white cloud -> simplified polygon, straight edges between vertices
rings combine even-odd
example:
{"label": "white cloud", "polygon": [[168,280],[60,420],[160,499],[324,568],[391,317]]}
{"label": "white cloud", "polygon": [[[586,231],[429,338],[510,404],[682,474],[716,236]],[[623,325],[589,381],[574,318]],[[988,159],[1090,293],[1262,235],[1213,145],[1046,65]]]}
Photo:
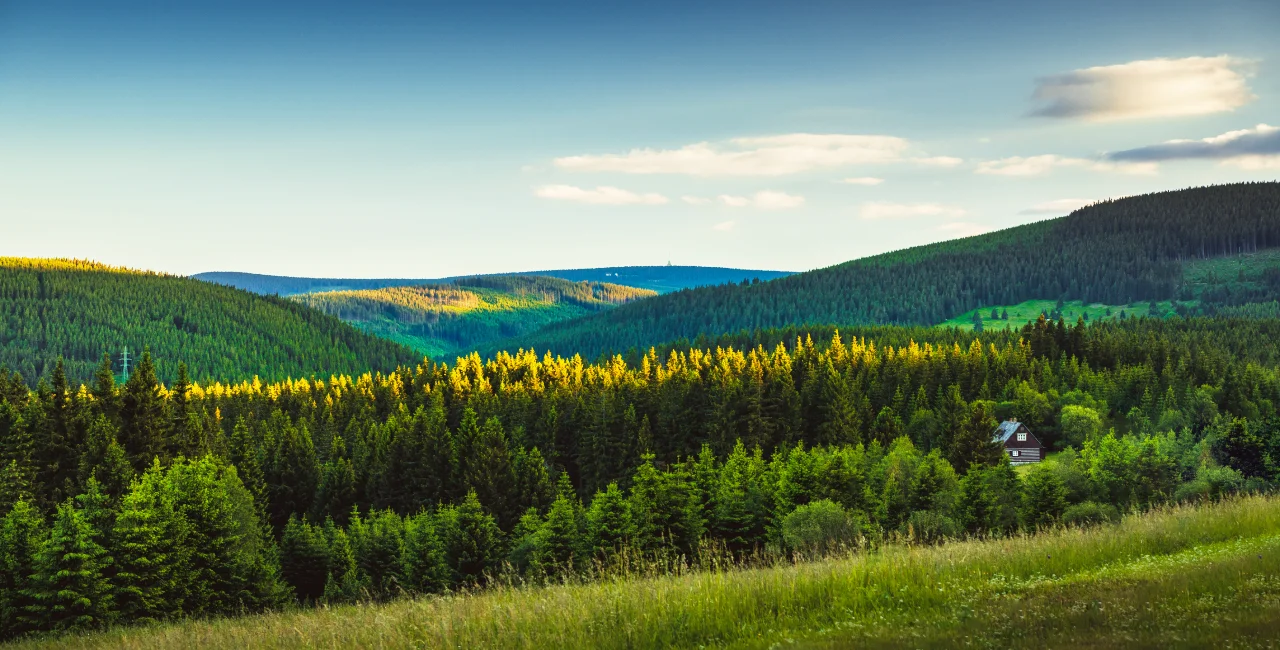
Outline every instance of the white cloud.
{"label": "white cloud", "polygon": [[703,205],[711,203],[711,199],[703,197],[691,196],[683,196],[680,200],[690,205]]}
{"label": "white cloud", "polygon": [[1246,84],[1246,72],[1250,62],[1224,55],[1215,57],[1161,58],[1135,61],[1117,65],[1091,67],[1039,79],[1032,99],[1042,104],[1032,115],[1059,118],[1078,118],[1097,121],[1178,116],[1201,115],[1232,110],[1256,99]]}
{"label": "white cloud", "polygon": [[676,149],[635,149],[623,154],[583,155],[556,158],[553,163],[560,168],[578,171],[611,172],[634,174],[680,174],[696,176],[776,176],[799,173],[818,169],[863,164],[902,162],[910,146],[904,138],[880,135],[818,134],[796,133],[775,136],[735,138],[724,143],[699,142]]}
{"label": "white cloud", "polygon": [[958,166],[965,161],[960,158],[945,156],[935,156],[933,157],[922,157],[911,159],[914,163],[926,166],[948,168]]}
{"label": "white cloud", "polygon": [[804,196],[793,195],[782,192],[766,190],[756,193],[753,198],[753,205],[758,208],[767,210],[788,209],[799,207],[804,204],[805,200]]}
{"label": "white cloud", "polygon": [[1049,214],[1055,214],[1060,215],[1067,214],[1094,202],[1088,199],[1068,198],[1049,201],[1037,204],[1021,211],[1020,214],[1028,215]]}
{"label": "white cloud", "polygon": [[803,196],[793,195],[783,192],[768,190],[755,192],[752,196],[721,195],[716,199],[725,206],[736,208],[749,207],[766,210],[789,209],[799,207],[804,204],[805,200]]}
{"label": "white cloud", "polygon": [[1146,175],[1155,174],[1159,168],[1154,162],[1116,162],[1067,157],[1051,154],[1024,157],[1018,156],[980,162],[975,172],[979,174],[1011,176],[1034,176],[1046,174],[1057,168],[1078,168],[1101,172],[1112,172],[1125,174]]}
{"label": "white cloud", "polygon": [[547,185],[535,189],[534,193],[536,197],[549,199],[571,201],[588,204],[609,205],[658,205],[667,203],[668,199],[663,195],[652,193],[640,194],[614,187],[602,186],[590,189],[567,185]]}
{"label": "white cloud", "polygon": [[713,227],[714,230],[723,232],[733,230],[736,225],[735,221],[730,220],[715,224]]}
{"label": "white cloud", "polygon": [[1157,162],[1182,159],[1205,159],[1216,160],[1248,169],[1265,169],[1280,168],[1280,128],[1259,123],[1255,128],[1231,131],[1220,135],[1196,140],[1183,139],[1109,154],[1108,159],[1124,163],[1138,163],[1153,164]]}
{"label": "white cloud", "polygon": [[885,182],[883,178],[871,177],[852,177],[843,179],[837,182],[845,184],[868,186],[874,186],[879,185]]}
{"label": "white cloud", "polygon": [[950,222],[938,226],[937,231],[959,238],[973,236],[993,231],[991,227],[980,224],[969,222]]}
{"label": "white cloud", "polygon": [[906,218],[926,216],[941,216],[951,218],[959,218],[967,213],[961,208],[934,203],[902,204],[886,202],[869,202],[861,205],[860,216],[864,219],[873,220]]}

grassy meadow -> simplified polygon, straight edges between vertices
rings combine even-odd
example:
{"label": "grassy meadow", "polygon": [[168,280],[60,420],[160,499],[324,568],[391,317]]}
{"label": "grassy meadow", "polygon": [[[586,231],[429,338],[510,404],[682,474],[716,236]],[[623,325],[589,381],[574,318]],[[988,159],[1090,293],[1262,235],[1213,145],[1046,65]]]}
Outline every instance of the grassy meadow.
{"label": "grassy meadow", "polygon": [[[1057,300],[1030,300],[1014,305],[987,306],[965,312],[938,325],[948,327],[954,327],[967,331],[974,330],[973,316],[976,312],[982,314],[985,329],[1018,329],[1027,323],[1036,321],[1042,313],[1053,313],[1057,308]],[[1074,325],[1077,319],[1086,314],[1090,322],[1116,320],[1123,312],[1126,317],[1147,316],[1151,313],[1150,302],[1111,305],[1100,303],[1086,303],[1077,300],[1063,302],[1062,313],[1068,323]],[[1172,301],[1156,301],[1156,313],[1163,318],[1174,314]],[[990,314],[993,309],[1008,313],[1008,320],[990,320]]]}
{"label": "grassy meadow", "polygon": [[1206,647],[1280,647],[1280,504],[1280,497],[1250,496],[1213,505],[1177,507],[1126,518],[1118,524],[1088,529],[1059,529],[1031,536],[957,542],[931,547],[896,544],[823,561],[653,577],[623,576],[596,583],[530,587],[508,586],[471,594],[268,614],[230,620],[196,621],[18,643],[17,648],[342,648],[456,648],[879,647]]}

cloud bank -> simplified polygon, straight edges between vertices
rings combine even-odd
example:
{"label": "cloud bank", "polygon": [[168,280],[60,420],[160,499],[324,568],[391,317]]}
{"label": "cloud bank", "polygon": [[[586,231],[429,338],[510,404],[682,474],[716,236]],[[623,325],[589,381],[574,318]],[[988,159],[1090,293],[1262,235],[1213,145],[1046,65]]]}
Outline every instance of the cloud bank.
{"label": "cloud bank", "polygon": [[1096,160],[1060,156],[1052,154],[1024,157],[1019,156],[980,162],[974,172],[978,174],[1010,176],[1037,176],[1047,174],[1057,168],[1079,168],[1093,171],[1140,175],[1156,174],[1158,167],[1156,163],[1145,161],[1139,162]]}
{"label": "cloud bank", "polygon": [[1093,67],[1050,76],[1038,80],[1032,99],[1041,104],[1031,115],[1054,118],[1071,118],[1098,121],[1197,115],[1229,111],[1257,99],[1248,88],[1244,71],[1250,62],[1223,55],[1214,57],[1163,58],[1142,60],[1116,65]]}
{"label": "cloud bank", "polygon": [[963,161],[950,157],[908,158],[909,142],[903,138],[879,135],[817,134],[796,133],[774,136],[736,138],[723,143],[698,142],[676,149],[635,149],[622,154],[584,155],[555,158],[554,165],[565,170],[638,174],[677,174],[695,176],[779,176],[842,166],[910,161],[928,165],[953,166]]}
{"label": "cloud bank", "polygon": [[1199,140],[1174,140],[1159,144],[1112,153],[1107,158],[1116,161],[1150,163],[1174,160],[1193,159],[1218,160],[1249,169],[1280,168],[1280,128],[1259,123],[1255,128],[1238,130]]}
{"label": "cloud bank", "polygon": [[547,185],[535,189],[534,194],[540,198],[569,201],[587,204],[606,205],[657,205],[669,203],[664,195],[653,193],[640,194],[619,188],[607,186],[602,186],[590,189],[567,185]]}
{"label": "cloud bank", "polygon": [[1066,198],[1040,203],[1020,211],[1020,214],[1029,215],[1053,214],[1060,215],[1067,214],[1094,202],[1088,199],[1070,198]]}
{"label": "cloud bank", "polygon": [[885,179],[875,177],[854,177],[843,179],[839,182],[844,184],[868,186],[873,186],[883,184]]}
{"label": "cloud bank", "polygon": [[860,211],[861,218],[869,220],[896,219],[929,216],[942,216],[950,218],[959,218],[966,214],[965,210],[957,207],[934,203],[903,204],[886,202],[870,202],[862,205]]}
{"label": "cloud bank", "polygon": [[720,195],[716,199],[725,206],[737,208],[744,207],[752,207],[764,210],[776,210],[796,208],[804,204],[805,200],[803,196],[793,195],[777,191],[765,190],[757,192],[750,197],[730,195]]}

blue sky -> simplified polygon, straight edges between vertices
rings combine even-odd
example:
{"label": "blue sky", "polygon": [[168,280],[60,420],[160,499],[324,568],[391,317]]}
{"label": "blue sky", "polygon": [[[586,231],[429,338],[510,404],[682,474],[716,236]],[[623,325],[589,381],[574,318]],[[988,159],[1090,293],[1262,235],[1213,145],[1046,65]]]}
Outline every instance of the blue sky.
{"label": "blue sky", "polygon": [[69,2],[0,2],[0,255],[67,256],[178,273],[236,270],[296,275],[425,277],[547,268],[676,263],[798,270],[1064,214],[1083,201],[1211,183],[1280,179],[1280,2],[1271,1],[1180,2],[786,3],[405,3]]}

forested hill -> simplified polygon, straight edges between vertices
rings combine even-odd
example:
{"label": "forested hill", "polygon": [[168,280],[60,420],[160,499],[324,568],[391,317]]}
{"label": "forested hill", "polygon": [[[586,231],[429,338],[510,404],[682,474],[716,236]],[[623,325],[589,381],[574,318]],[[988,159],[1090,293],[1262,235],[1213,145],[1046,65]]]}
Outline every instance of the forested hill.
{"label": "forested hill", "polygon": [[184,360],[194,378],[249,379],[256,375],[266,379],[394,369],[399,364],[415,365],[422,357],[399,344],[366,334],[333,317],[293,302],[181,277],[116,268],[79,260],[10,258],[0,257],[0,365],[32,378],[48,376],[58,356],[64,357],[67,376],[73,381],[88,381],[107,351],[117,358],[126,345],[135,357],[148,347],[154,355],[161,380],[172,381],[177,376],[177,363]]}
{"label": "forested hill", "polygon": [[300,294],[290,298],[348,322],[367,332],[398,341],[434,358],[447,358],[451,355],[468,352],[478,345],[534,331],[546,325],[594,313],[636,300],[658,295],[650,290],[599,282],[577,282],[551,277],[517,275],[513,276],[484,276],[454,280],[448,283]]}
{"label": "forested hill", "polygon": [[[1112,304],[1197,296],[1181,295],[1184,263],[1191,260],[1280,247],[1280,184],[1272,182],[1223,185],[1150,194],[1096,203],[1063,217],[982,235],[898,251],[761,283],[717,286],[680,291],[577,320],[551,326],[529,336],[504,341],[486,351],[524,347],[590,355],[645,347],[677,339],[799,324],[934,324],[983,305],[1006,305],[1039,298],[1079,299]],[[1264,293],[1250,299],[1273,300],[1280,295],[1280,282],[1272,282]],[[1218,296],[1213,299],[1231,304],[1232,296]]]}
{"label": "forested hill", "polygon": [[553,277],[576,282],[606,282],[664,293],[689,288],[754,280],[769,280],[790,275],[790,272],[715,267],[666,265],[668,266],[638,266],[532,271],[474,276],[460,276],[432,279],[397,279],[311,278],[266,275],[236,272],[210,272],[193,275],[195,279],[231,286],[262,294],[275,294],[283,296],[332,291],[370,290],[391,287],[438,284],[474,277],[505,277],[515,275]]}

